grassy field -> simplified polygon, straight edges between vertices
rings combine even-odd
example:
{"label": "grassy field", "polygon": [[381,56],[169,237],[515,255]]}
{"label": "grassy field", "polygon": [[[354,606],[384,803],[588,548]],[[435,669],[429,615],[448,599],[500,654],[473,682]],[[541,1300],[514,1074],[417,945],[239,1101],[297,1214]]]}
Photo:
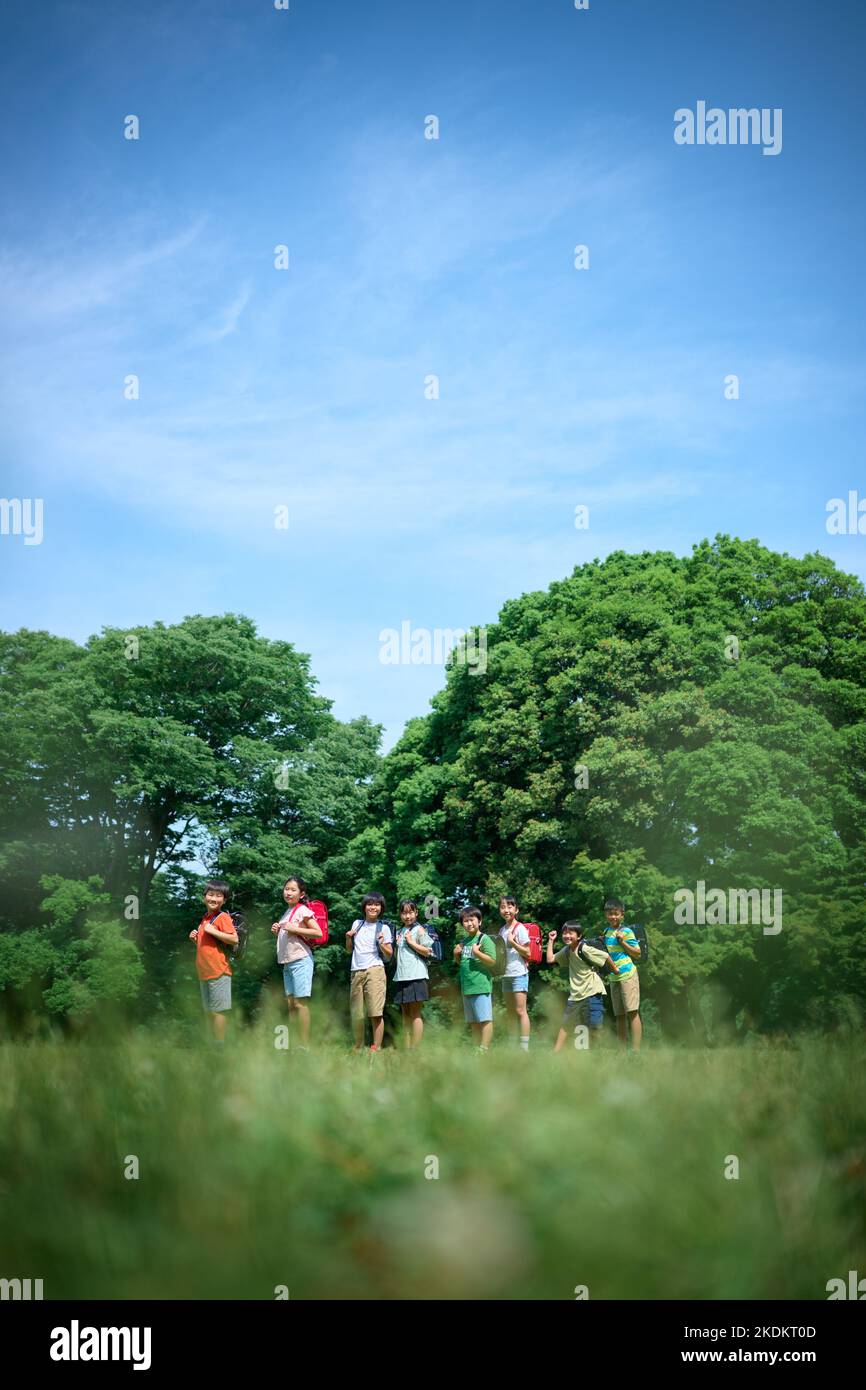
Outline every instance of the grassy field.
{"label": "grassy field", "polygon": [[[435,1039],[417,1056],[386,1050],[371,1062],[331,1043],[307,1055],[275,1049],[271,1024],[235,1033],[224,1056],[143,1029],[106,1044],[63,1041],[4,1044],[0,1051],[0,1276],[44,1278],[46,1298],[272,1298],[283,1285],[291,1298],[574,1298],[576,1286],[587,1286],[589,1298],[826,1298],[826,1280],[866,1266],[863,1184],[866,1165],[866,1052],[859,1039],[805,1039],[792,1046],[691,1051],[657,1047],[624,1058],[612,1047],[555,1055],[541,1045],[528,1056],[501,1045],[483,1058],[452,1036]],[[139,1177],[123,1176],[135,1155]]]}

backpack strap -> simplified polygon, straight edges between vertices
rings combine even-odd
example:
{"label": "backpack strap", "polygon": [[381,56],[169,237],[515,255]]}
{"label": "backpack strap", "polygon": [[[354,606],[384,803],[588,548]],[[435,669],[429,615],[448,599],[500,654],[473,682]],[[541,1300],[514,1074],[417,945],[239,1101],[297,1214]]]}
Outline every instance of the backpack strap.
{"label": "backpack strap", "polygon": [[585,964],[592,970],[598,973],[601,967],[596,965],[584,955],[584,947],[589,944],[584,940],[582,939],[578,946],[578,951],[577,953]]}
{"label": "backpack strap", "polygon": [[291,925],[294,920],[295,914],[298,908],[307,905],[299,902],[289,911],[287,920],[283,925],[283,929],[284,929]]}

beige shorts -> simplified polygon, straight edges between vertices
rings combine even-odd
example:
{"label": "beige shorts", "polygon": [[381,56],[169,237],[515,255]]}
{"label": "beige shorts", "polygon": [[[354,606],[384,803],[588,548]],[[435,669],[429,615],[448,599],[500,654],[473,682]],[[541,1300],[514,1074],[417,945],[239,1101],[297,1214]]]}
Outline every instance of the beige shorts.
{"label": "beige shorts", "polygon": [[609,993],[614,1016],[621,1016],[627,1013],[638,1012],[640,1005],[640,994],[639,975],[636,968],[633,973],[622,981],[608,981]]}
{"label": "beige shorts", "polygon": [[351,975],[350,994],[350,1014],[355,1017],[366,1015],[369,1019],[383,1017],[386,999],[386,974],[383,966],[375,966],[366,969],[353,971]]}

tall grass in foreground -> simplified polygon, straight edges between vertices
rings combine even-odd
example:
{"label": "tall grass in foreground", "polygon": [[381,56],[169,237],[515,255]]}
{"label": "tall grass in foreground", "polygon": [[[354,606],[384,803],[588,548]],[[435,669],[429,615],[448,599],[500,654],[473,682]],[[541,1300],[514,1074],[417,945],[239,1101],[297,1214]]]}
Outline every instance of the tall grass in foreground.
{"label": "tall grass in foreground", "polygon": [[[540,1046],[527,1057],[504,1046],[481,1058],[452,1038],[435,1038],[416,1056],[386,1050],[374,1062],[329,1045],[308,1055],[276,1050],[271,1028],[235,1032],[225,1054],[170,1043],[152,1029],[119,1037],[114,1045],[44,1042],[0,1047],[0,1276],[44,1278],[46,1298],[273,1298],[276,1286],[288,1286],[290,1298],[573,1298],[576,1285],[587,1285],[590,1298],[824,1298],[827,1279],[866,1266],[863,1193],[866,1048],[852,1040],[815,1038],[785,1049],[768,1046],[701,1052],[658,1048],[627,1058],[610,1048],[554,1055]],[[133,1154],[140,1165],[137,1180],[123,1176]],[[724,1177],[732,1155],[739,1161],[739,1179]]]}

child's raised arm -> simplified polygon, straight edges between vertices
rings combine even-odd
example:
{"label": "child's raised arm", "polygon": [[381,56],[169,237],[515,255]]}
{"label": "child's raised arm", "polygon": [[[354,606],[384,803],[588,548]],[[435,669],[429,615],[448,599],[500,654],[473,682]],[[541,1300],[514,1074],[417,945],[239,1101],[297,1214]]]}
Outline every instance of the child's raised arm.
{"label": "child's raised arm", "polygon": [[205,931],[221,941],[227,943],[236,943],[238,940],[237,932],[232,923],[230,932],[226,932],[216,929],[212,923],[205,923]]}
{"label": "child's raised arm", "polygon": [[546,949],[546,964],[554,964],[554,942],[556,941],[558,934],[556,930],[551,930],[548,934]]}
{"label": "child's raised arm", "polygon": [[432,955],[432,947],[423,945],[412,938],[411,931],[407,931],[404,937],[404,944],[408,944],[413,951],[421,956],[428,956]]}
{"label": "child's raised arm", "polygon": [[641,955],[640,945],[635,938],[634,944],[624,939],[624,933],[626,929],[621,928],[615,934],[621,946],[632,959],[639,960]]}
{"label": "child's raised arm", "polygon": [[321,929],[318,924],[313,926],[284,926],[283,929],[290,933],[306,939],[318,939],[321,935]]}

